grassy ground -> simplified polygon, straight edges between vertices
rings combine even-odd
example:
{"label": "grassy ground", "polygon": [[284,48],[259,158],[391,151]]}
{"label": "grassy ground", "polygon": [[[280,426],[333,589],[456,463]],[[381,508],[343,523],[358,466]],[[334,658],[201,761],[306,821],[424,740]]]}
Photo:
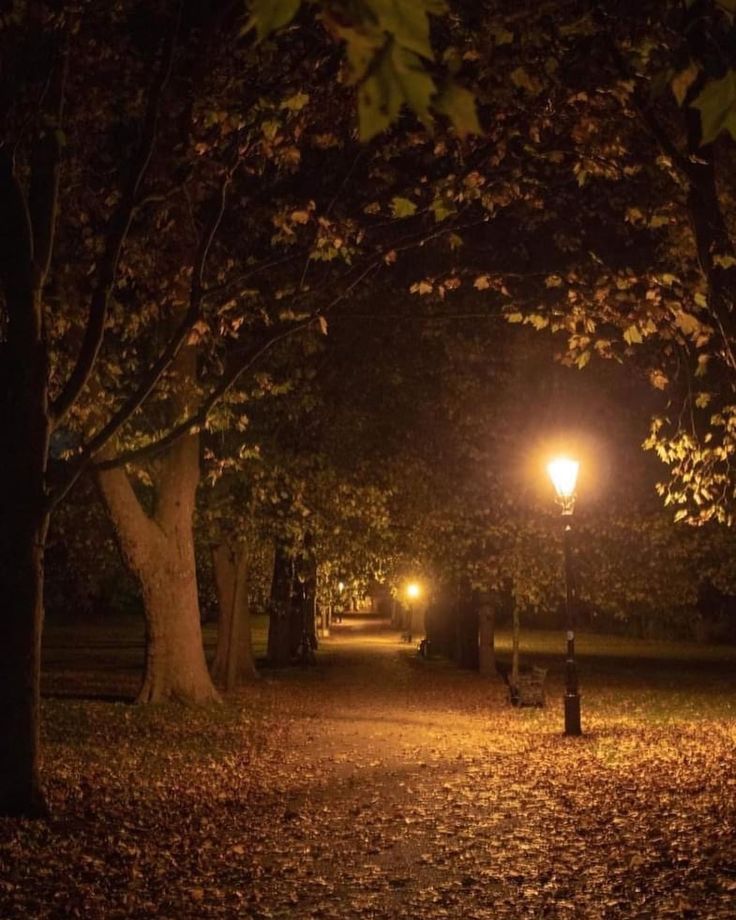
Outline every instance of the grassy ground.
{"label": "grassy ground", "polygon": [[[44,635],[42,688],[46,695],[128,701],[134,698],[139,685],[144,661],[144,623],[142,617],[130,615],[104,619],[65,622],[51,621],[46,624]],[[268,621],[267,616],[253,616],[252,621],[252,636],[254,656],[263,658],[266,652]],[[216,640],[216,624],[206,623],[203,628],[205,650],[209,660],[213,657]]]}
{"label": "grassy ground", "polygon": [[[586,708],[589,712],[602,714],[614,711],[618,707],[630,712],[632,706],[644,718],[652,720],[671,718],[736,718],[736,646],[704,645],[688,642],[672,642],[580,633],[576,639],[578,666]],[[559,632],[529,631],[521,634],[521,658],[549,668],[553,679],[561,680],[565,637]],[[499,658],[511,659],[511,634],[503,631],[497,635],[496,647]]]}
{"label": "grassy ground", "polygon": [[[317,668],[268,674],[215,709],[139,708],[121,703],[54,698],[44,701],[44,772],[55,817],[50,824],[0,821],[0,918],[84,917],[413,918],[669,917],[730,918],[736,916],[736,691],[734,650],[594,637],[579,641],[585,737],[562,737],[560,635],[524,634],[524,657],[550,665],[548,704],[543,710],[511,710],[500,681],[457,670],[444,661],[422,661],[393,634],[350,620],[324,645]],[[134,642],[119,654],[103,656],[91,639],[47,649],[47,681],[75,685],[73,667],[108,660],[107,685],[133,676]],[[509,636],[499,635],[499,650],[508,653]]]}

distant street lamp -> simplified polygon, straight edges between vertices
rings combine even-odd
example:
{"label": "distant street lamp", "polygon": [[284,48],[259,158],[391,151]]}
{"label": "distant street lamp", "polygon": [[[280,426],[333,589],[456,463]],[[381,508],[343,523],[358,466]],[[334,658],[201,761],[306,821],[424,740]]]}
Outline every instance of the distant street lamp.
{"label": "distant street lamp", "polygon": [[418,600],[422,592],[421,585],[415,581],[411,581],[406,585],[407,607],[407,619],[406,628],[403,637],[410,645],[413,638],[414,601]]}
{"label": "distant street lamp", "polygon": [[577,594],[573,566],[572,543],[572,521],[575,499],[575,491],[580,462],[564,457],[560,457],[551,461],[547,466],[547,470],[556,491],[558,502],[561,506],[564,525],[564,548],[566,595],[566,657],[564,710],[565,736],[578,736],[582,735],[580,700],[575,655],[575,623],[577,608]]}

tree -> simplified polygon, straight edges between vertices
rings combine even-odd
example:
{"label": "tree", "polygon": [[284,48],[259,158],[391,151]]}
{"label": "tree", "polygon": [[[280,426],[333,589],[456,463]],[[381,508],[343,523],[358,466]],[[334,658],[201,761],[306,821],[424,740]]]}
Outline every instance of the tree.
{"label": "tree", "polygon": [[[160,338],[144,366],[135,360],[117,370],[114,407],[83,436],[71,437],[79,399],[106,381],[96,372],[131,231],[150,219],[150,212],[172,189],[157,187],[156,168],[167,159],[160,147],[175,148],[188,112],[185,97],[169,107],[168,92],[186,57],[180,51],[237,24],[237,15],[226,2],[205,13],[194,5],[171,9],[165,3],[146,14],[122,2],[107,10],[58,10],[53,3],[21,8],[3,18],[0,36],[4,61],[2,95],[3,144],[0,153],[0,285],[2,290],[1,425],[9,446],[0,460],[0,590],[6,602],[0,639],[0,697],[4,703],[0,720],[0,812],[11,814],[36,814],[44,811],[38,768],[39,657],[43,607],[43,551],[50,514],[81,473],[109,446],[173,367],[200,318],[208,293],[205,277],[212,240],[221,224],[228,172],[216,169],[192,202],[198,239],[185,276],[187,295],[168,336]],[[192,442],[173,443],[202,423],[215,404],[263,351],[285,334],[310,325],[312,318],[267,329],[202,401],[191,417],[178,420],[158,440],[156,450],[171,449],[177,456],[193,450]],[[106,460],[108,465],[134,459],[128,454]],[[52,437],[56,448],[50,465]]]}

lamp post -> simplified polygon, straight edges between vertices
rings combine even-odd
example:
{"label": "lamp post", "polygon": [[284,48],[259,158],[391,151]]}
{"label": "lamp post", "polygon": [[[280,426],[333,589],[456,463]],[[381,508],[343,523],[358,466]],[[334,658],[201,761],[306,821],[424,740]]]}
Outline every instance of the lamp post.
{"label": "lamp post", "polygon": [[406,590],[406,594],[408,602],[407,607],[408,620],[405,635],[406,641],[411,644],[413,637],[413,628],[414,606],[413,602],[417,600],[421,594],[421,586],[417,581],[412,581],[407,584]]}
{"label": "lamp post", "polygon": [[575,498],[575,491],[580,462],[564,457],[558,457],[549,463],[547,469],[557,494],[557,498],[562,510],[566,592],[566,654],[564,710],[565,736],[578,736],[582,735],[580,701],[575,654],[575,624],[577,601],[577,596],[573,565],[572,542],[572,520]]}

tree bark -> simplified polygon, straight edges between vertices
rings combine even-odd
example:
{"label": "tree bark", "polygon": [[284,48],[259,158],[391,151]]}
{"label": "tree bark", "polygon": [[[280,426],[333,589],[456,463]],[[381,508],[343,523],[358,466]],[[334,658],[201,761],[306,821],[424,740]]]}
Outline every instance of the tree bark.
{"label": "tree bark", "polygon": [[294,577],[293,561],[282,544],[277,544],[274,556],[274,565],[271,590],[267,657],[271,667],[284,667],[289,665],[291,661],[291,624],[293,608],[292,598]]}
{"label": "tree bark", "polygon": [[98,480],[124,560],[141,587],[146,623],[146,659],[143,683],[137,699],[140,703],[173,700],[189,703],[204,703],[220,699],[208,673],[203,647],[198,598],[192,523],[195,494],[199,476],[198,437],[193,435],[181,439],[161,459],[155,476],[156,500],[153,515],[146,514],[125,472],[120,469],[99,471]]}
{"label": "tree bark", "polygon": [[22,438],[20,430],[7,427],[7,417],[0,423],[8,439],[3,451],[6,460],[0,466],[0,481],[3,487],[0,502],[0,593],[3,608],[0,622],[0,815],[39,817],[48,814],[41,786],[39,769],[40,721],[40,669],[43,616],[43,548],[47,534],[48,517],[44,510],[36,460],[41,454],[37,438],[43,438],[40,424],[35,437]]}
{"label": "tree bark", "polygon": [[473,593],[467,589],[461,589],[456,607],[455,627],[456,631],[456,645],[455,658],[459,667],[475,670],[479,669],[479,620],[477,599]]}
{"label": "tree bark", "polygon": [[302,663],[312,663],[318,644],[316,626],[317,604],[317,565],[311,551],[311,541],[307,544],[308,550],[303,560],[304,568],[304,579],[301,606],[301,634],[299,646],[299,656]]}
{"label": "tree bark", "polygon": [[212,556],[219,611],[217,642],[215,655],[210,671],[215,682],[229,691],[256,677],[257,673],[253,659],[248,591],[249,552],[247,546],[241,542],[233,546],[224,542],[213,547]]}
{"label": "tree bark", "polygon": [[4,439],[0,455],[0,651],[0,814],[39,817],[47,812],[39,774],[40,657],[43,616],[43,555],[49,516],[45,490],[50,428],[48,405],[48,357],[41,300],[42,273],[34,266],[31,221],[10,153],[0,150],[0,279],[7,321],[4,338],[0,343],[0,429]]}

